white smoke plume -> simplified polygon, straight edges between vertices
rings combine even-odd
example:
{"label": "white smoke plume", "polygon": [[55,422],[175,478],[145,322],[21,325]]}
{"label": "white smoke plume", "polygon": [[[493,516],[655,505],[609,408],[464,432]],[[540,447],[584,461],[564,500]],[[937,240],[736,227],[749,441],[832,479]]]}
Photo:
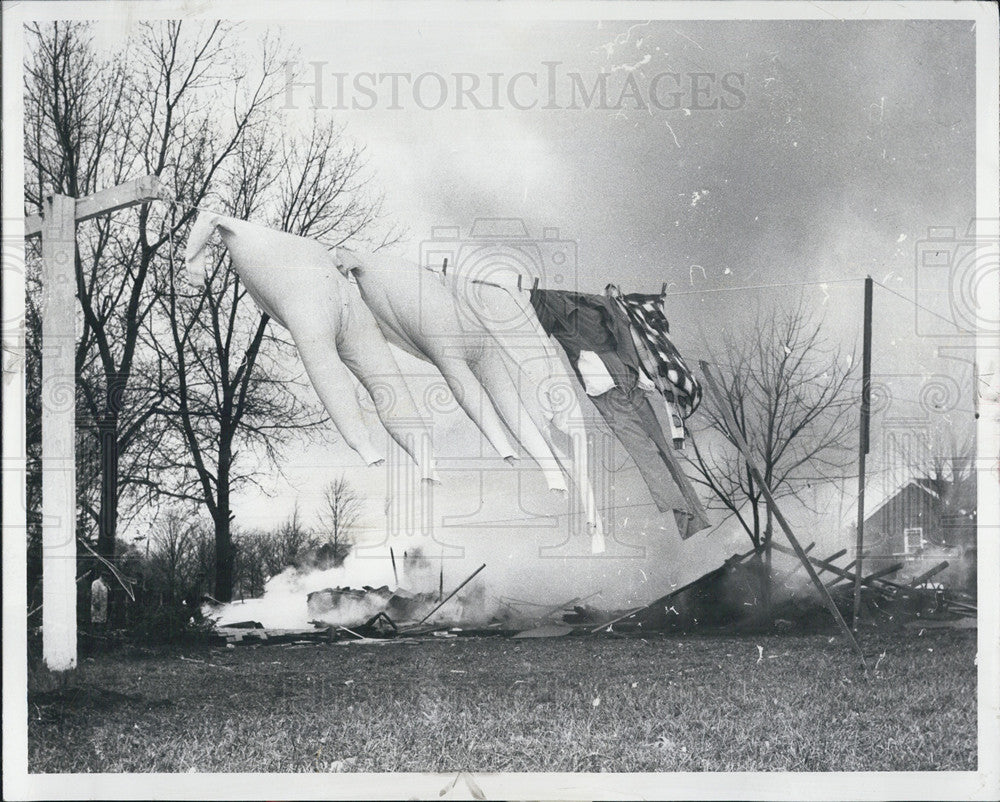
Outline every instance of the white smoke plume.
{"label": "white smoke plume", "polygon": [[[416,549],[397,556],[398,588],[387,551],[385,560],[349,555],[343,565],[323,570],[306,567],[290,567],[270,579],[261,598],[238,601],[215,607],[206,605],[203,612],[220,627],[247,621],[256,621],[268,629],[307,629],[316,621],[346,627],[359,626],[386,609],[389,597],[398,590],[407,595],[422,595],[427,597],[422,604],[414,605],[421,618],[434,607],[441,589],[439,565]],[[497,608],[487,602],[486,584],[482,577],[477,577],[429,619],[427,623],[487,623]],[[309,609],[309,595],[323,590],[348,588],[359,591],[366,587],[389,589],[381,593],[372,592],[357,596],[347,593],[336,594],[336,602],[320,612]],[[453,582],[443,588],[445,596],[455,587]]]}

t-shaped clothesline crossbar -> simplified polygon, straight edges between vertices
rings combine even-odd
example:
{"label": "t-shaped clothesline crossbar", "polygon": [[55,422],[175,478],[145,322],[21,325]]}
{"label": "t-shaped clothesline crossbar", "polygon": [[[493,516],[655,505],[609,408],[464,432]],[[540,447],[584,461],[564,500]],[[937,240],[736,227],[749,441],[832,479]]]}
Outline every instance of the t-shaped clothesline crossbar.
{"label": "t-shaped clothesline crossbar", "polygon": [[[79,223],[101,215],[139,204],[157,200],[174,202],[172,191],[155,176],[150,175],[130,181],[79,199],[73,199],[75,223]],[[47,216],[41,213],[25,217],[25,237],[44,236],[44,224]]]}
{"label": "t-shaped clothesline crossbar", "polygon": [[[49,397],[74,397],[76,376],[75,357],[76,224],[114,211],[157,200],[173,201],[173,193],[155,176],[145,176],[79,199],[55,193],[45,198],[42,213],[25,217],[25,238],[41,237],[42,259],[42,284],[47,299],[42,321],[42,385]],[[64,674],[77,666],[76,565],[77,561],[76,530],[75,405],[42,403],[42,419],[42,526],[43,658],[47,669]]]}

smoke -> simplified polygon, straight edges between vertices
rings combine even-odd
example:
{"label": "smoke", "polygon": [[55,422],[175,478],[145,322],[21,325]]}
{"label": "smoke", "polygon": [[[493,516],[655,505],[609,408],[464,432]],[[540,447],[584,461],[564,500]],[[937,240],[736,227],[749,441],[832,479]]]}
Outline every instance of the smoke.
{"label": "smoke", "polygon": [[457,623],[463,626],[481,626],[487,624],[497,617],[500,605],[498,601],[487,596],[487,583],[478,575],[467,585],[446,605],[428,619],[428,623],[436,624],[449,623]]}
{"label": "smoke", "polygon": [[[291,566],[267,581],[262,598],[232,602],[210,610],[205,614],[221,626],[248,620],[258,621],[266,628],[283,629],[307,628],[311,626],[308,605],[309,594],[329,588],[344,587],[360,588],[371,583],[387,584],[385,574],[373,564],[359,566],[357,559],[350,554],[342,565],[326,568],[314,568],[307,562],[298,566]],[[355,622],[367,609],[353,604],[352,615],[345,615],[344,621],[330,621],[344,626]],[[373,609],[364,620],[377,613],[379,609]],[[390,566],[388,580],[392,582],[392,571]]]}
{"label": "smoke", "polygon": [[[379,560],[349,555],[342,565],[328,568],[316,568],[307,563],[289,567],[268,581],[261,598],[233,602],[216,607],[206,607],[203,613],[220,627],[246,621],[256,621],[268,629],[306,629],[318,622],[345,627],[360,626],[382,611],[402,620],[423,618],[440,601],[442,567],[426,557],[420,547],[404,552],[401,558],[402,569],[398,588],[395,582],[390,558]],[[486,624],[495,615],[498,605],[488,600],[485,581],[479,576],[429,619],[428,623]],[[457,582],[443,588],[446,596]]]}
{"label": "smoke", "polygon": [[407,589],[417,592],[432,592],[439,589],[441,571],[440,567],[434,565],[431,560],[426,557],[421,549],[417,547],[403,553],[403,579],[402,583]]}
{"label": "smoke", "polygon": [[379,613],[386,611],[391,595],[389,591],[382,593],[357,591],[353,593],[330,590],[311,592],[307,597],[307,607],[310,623],[318,622],[347,627],[359,626],[370,620]]}

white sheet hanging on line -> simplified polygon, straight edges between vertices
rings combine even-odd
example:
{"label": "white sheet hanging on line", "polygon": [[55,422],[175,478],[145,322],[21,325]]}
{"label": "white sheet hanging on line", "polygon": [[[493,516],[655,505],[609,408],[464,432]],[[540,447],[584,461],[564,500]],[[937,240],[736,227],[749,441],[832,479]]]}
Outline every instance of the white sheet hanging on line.
{"label": "white sheet hanging on line", "polygon": [[414,264],[390,254],[360,255],[338,248],[338,259],[345,272],[353,272],[364,300],[375,316],[389,342],[435,365],[441,373],[461,407],[503,458],[513,458],[515,453],[507,437],[504,424],[540,467],[550,490],[566,491],[567,486],[558,462],[519,396],[515,381],[489,332],[481,326],[461,317],[452,294],[432,275]]}
{"label": "white sheet hanging on line", "polygon": [[[491,270],[488,283],[472,281],[460,264],[440,278],[449,288],[466,317],[476,320],[489,331],[505,355],[508,364],[518,377],[519,394],[525,406],[537,421],[541,432],[576,486],[591,537],[591,551],[596,554],[605,552],[603,525],[589,477],[589,459],[587,429],[576,391],[578,381],[565,363],[561,348],[544,332],[531,305],[529,290],[518,289],[517,275],[502,276]],[[562,453],[547,430],[547,423],[567,434],[572,448],[571,459]]]}
{"label": "white sheet hanging on line", "polygon": [[291,334],[311,382],[333,422],[345,440],[369,465],[381,462],[385,455],[373,444],[350,378],[352,373],[371,396],[377,413],[386,430],[419,466],[423,479],[436,479],[431,449],[431,426],[418,409],[376,321],[358,293],[341,274],[329,249],[318,242],[215,213],[200,212],[189,234],[185,255],[189,281],[196,285],[204,284],[206,245],[217,230],[230,255],[232,266],[260,308]]}

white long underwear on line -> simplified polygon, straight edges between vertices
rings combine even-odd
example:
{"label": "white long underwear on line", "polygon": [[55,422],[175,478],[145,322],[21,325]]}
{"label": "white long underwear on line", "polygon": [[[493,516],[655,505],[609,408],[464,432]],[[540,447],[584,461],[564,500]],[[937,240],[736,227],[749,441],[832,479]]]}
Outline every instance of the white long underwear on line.
{"label": "white long underwear on line", "polygon": [[353,272],[365,302],[374,314],[389,341],[411,354],[432,363],[438,368],[459,404],[501,456],[507,460],[516,455],[506,435],[504,423],[540,468],[551,490],[567,491],[566,481],[558,461],[519,397],[516,380],[506,365],[503,351],[485,328],[472,318],[461,316],[451,292],[440,281],[417,265],[390,254],[367,254],[362,257],[345,249],[338,249],[338,260],[345,273]]}
{"label": "white long underwear on line", "polygon": [[[519,395],[552,450],[575,485],[590,532],[592,554],[606,551],[602,522],[589,476],[589,447],[585,420],[576,392],[578,382],[565,360],[563,351],[544,331],[530,302],[530,292],[517,288],[517,276],[504,276],[499,267],[490,273],[489,283],[472,282],[459,263],[444,280],[460,308],[472,315],[490,332],[503,350],[509,369],[518,376]],[[569,440],[572,453],[570,458],[562,454],[550,432],[549,425],[563,432]]]}
{"label": "white long underwear on line", "polygon": [[204,285],[208,241],[217,230],[230,255],[232,266],[261,310],[289,331],[315,390],[343,439],[370,465],[383,461],[385,455],[373,444],[350,378],[352,373],[371,397],[378,415],[387,431],[418,465],[423,479],[436,479],[430,445],[430,424],[420,414],[375,318],[350,282],[339,272],[332,252],[319,242],[214,213],[201,212],[191,230],[185,253],[189,282]]}

